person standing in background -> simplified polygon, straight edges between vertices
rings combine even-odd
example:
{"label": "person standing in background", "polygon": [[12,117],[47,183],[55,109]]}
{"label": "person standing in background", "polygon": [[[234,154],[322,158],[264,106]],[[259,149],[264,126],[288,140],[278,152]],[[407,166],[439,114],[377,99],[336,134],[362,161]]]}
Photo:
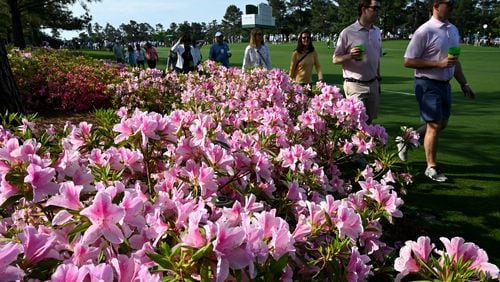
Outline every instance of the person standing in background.
{"label": "person standing in background", "polygon": [[199,63],[201,59],[200,52],[197,52],[192,44],[191,39],[189,35],[182,35],[179,39],[170,50],[177,54],[177,61],[175,67],[176,72],[187,73],[193,71]]}
{"label": "person standing in background", "polygon": [[145,56],[148,67],[152,69],[156,67],[158,56],[156,49],[154,48],[150,42],[147,42],[146,45]]}
{"label": "person standing in background", "polygon": [[209,59],[216,62],[220,63],[227,68],[230,66],[229,61],[230,56],[231,58],[231,53],[229,48],[228,46],[224,41],[224,37],[222,33],[220,32],[216,32],[215,37],[215,41],[216,41],[211,47],[209,53]]}
{"label": "person standing in background", "polygon": [[133,45],[128,45],[126,57],[127,59],[127,63],[132,67],[136,67],[136,58],[134,50]]}
{"label": "person standing in background", "polygon": [[358,2],[358,20],[354,23],[347,27],[340,33],[334,54],[332,59],[333,63],[342,65],[344,81],[344,92],[347,98],[356,97],[364,103],[368,117],[367,123],[371,123],[377,116],[379,107],[380,93],[380,58],[382,55],[381,33],[379,28],[374,25],[378,18],[381,7],[379,1],[375,0],[363,0]]}
{"label": "person standing in background", "polygon": [[115,44],[113,46],[112,50],[115,57],[116,62],[119,63],[124,63],[124,48],[120,41],[116,40]]}
{"label": "person standing in background", "polygon": [[250,35],[250,44],[246,48],[244,54],[242,70],[248,70],[257,67],[263,67],[269,70],[272,68],[269,48],[264,42],[264,35],[260,29],[252,29]]}
{"label": "person standing in background", "polygon": [[289,75],[293,80],[302,85],[311,84],[312,80],[312,70],[314,66],[318,75],[318,80],[323,80],[323,75],[319,61],[317,53],[312,43],[311,33],[307,30],[305,30],[300,33],[298,40],[297,47],[293,53],[291,58],[290,69]]}
{"label": "person standing in background", "polygon": [[137,43],[136,46],[135,54],[136,58],[136,63],[138,67],[146,68],[145,67],[145,52],[143,48],[141,47],[139,43]]}
{"label": "person standing in background", "polygon": [[[462,69],[458,54],[460,38],[457,28],[448,21],[457,3],[453,0],[433,0],[432,5],[432,18],[425,23],[416,30],[406,50],[404,57],[404,66],[415,70],[414,92],[419,105],[421,118],[426,122],[425,126],[419,130],[423,139],[427,167],[424,174],[431,179],[438,182],[443,182],[448,179],[437,166],[437,145],[440,132],[447,126],[451,111],[451,87],[449,81],[454,77],[461,86],[461,90],[466,97],[474,98],[475,94],[468,84]],[[407,148],[398,143],[398,149],[402,150],[404,159]],[[454,48],[455,52],[451,52]]]}

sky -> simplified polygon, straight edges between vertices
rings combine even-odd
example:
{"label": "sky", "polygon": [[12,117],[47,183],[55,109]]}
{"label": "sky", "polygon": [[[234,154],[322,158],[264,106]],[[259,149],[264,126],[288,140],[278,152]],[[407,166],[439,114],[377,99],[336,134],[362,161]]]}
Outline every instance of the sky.
{"label": "sky", "polygon": [[[87,4],[90,10],[92,17],[92,23],[98,23],[103,27],[108,23],[117,28],[123,23],[127,23],[131,20],[141,23],[147,23],[154,27],[160,22],[166,30],[172,22],[178,23],[189,22],[208,23],[214,20],[220,23],[224,16],[228,5],[236,5],[245,14],[245,5],[250,4],[256,5],[260,3],[267,3],[267,0],[101,0],[101,2],[94,2]],[[78,36],[81,31],[61,31],[62,38],[67,39]],[[84,11],[78,1],[71,8],[75,16],[83,15]]]}

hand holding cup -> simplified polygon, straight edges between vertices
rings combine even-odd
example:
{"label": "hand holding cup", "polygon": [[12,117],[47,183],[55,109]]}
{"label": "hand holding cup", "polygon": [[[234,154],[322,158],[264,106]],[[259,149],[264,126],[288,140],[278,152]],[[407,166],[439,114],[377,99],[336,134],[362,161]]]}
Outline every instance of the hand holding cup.
{"label": "hand holding cup", "polygon": [[364,53],[366,50],[365,45],[363,44],[357,44],[359,45],[355,45],[353,49],[351,49],[351,54],[354,60],[357,61],[361,61],[363,58]]}
{"label": "hand holding cup", "polygon": [[461,51],[460,47],[453,47],[449,48],[448,52],[448,56],[449,58],[452,57],[456,57],[458,60],[459,54],[460,56]]}

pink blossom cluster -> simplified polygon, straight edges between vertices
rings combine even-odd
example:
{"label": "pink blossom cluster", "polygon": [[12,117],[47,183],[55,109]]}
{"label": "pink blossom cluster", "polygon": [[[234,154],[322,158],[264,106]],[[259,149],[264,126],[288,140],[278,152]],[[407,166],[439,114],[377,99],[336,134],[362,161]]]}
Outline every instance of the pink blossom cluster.
{"label": "pink blossom cluster", "polygon": [[107,92],[107,85],[117,80],[119,69],[114,65],[107,65],[97,60],[87,58],[78,53],[70,52],[66,50],[55,50],[43,48],[38,48],[25,53],[14,49],[9,54],[9,59],[21,96],[24,105],[29,112],[38,112],[59,110],[64,111],[86,111],[92,109],[110,107],[110,97]]}
{"label": "pink blossom cluster", "polygon": [[[256,69],[246,73],[236,69],[229,69],[207,62],[194,74],[168,76],[176,87],[174,107],[168,114],[122,108],[117,113],[119,122],[106,129],[83,122],[77,125],[68,124],[61,133],[50,128],[40,135],[35,134],[31,123],[19,128],[0,128],[0,281],[31,279],[63,281],[158,281],[166,277],[182,280],[318,280],[366,281],[377,269],[374,264],[383,261],[392,249],[382,238],[384,227],[394,217],[400,217],[403,203],[396,190],[406,185],[410,175],[379,154],[378,148],[385,147],[388,137],[383,126],[367,124],[362,102],[342,98],[338,88],[320,83],[313,87],[315,98],[308,98],[304,89],[292,82],[283,71]],[[159,87],[162,83],[152,83],[150,87]],[[132,80],[134,74],[122,74]]]}
{"label": "pink blossom cluster", "polygon": [[399,256],[395,261],[394,267],[399,273],[396,278],[397,282],[409,274],[413,274],[430,280],[437,279],[441,281],[475,281],[487,279],[497,279],[499,275],[499,267],[488,262],[488,257],[485,251],[472,242],[466,242],[462,237],[454,237],[451,240],[442,236],[440,239],[446,249],[442,250],[437,250],[429,237],[421,236],[416,241],[407,241],[404,246],[400,249]]}

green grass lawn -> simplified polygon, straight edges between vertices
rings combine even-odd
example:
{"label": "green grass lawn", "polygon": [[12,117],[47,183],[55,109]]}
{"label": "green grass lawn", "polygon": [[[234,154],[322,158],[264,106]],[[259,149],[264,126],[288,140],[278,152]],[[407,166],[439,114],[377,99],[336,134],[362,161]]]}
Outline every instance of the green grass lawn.
{"label": "green grass lawn", "polygon": [[[409,165],[415,169],[415,184],[403,198],[405,202],[403,212],[413,225],[412,230],[422,230],[441,248],[439,237],[462,236],[467,241],[474,242],[487,251],[493,263],[500,265],[500,48],[462,46],[461,62],[469,83],[478,96],[474,101],[463,97],[456,82],[452,82],[453,102],[452,115],[447,129],[442,132],[438,152],[438,161],[451,180],[445,184],[432,182],[423,176],[425,165],[423,147],[409,153]],[[375,122],[384,125],[393,139],[402,124],[416,128],[421,125],[416,101],[413,95],[413,70],[403,67],[403,55],[408,41],[384,41],[383,46],[387,53],[381,60],[382,88],[382,97],[379,117]],[[327,49],[326,44],[315,42],[322,65],[325,81],[341,87],[342,81],[341,66],[331,64],[332,49]],[[275,45],[269,44],[273,65],[288,71],[294,44],[285,44]],[[230,44],[233,56],[230,60],[232,66],[241,67],[245,44]],[[168,52],[167,48],[159,48],[159,61],[158,68],[164,69]],[[111,52],[93,51],[90,55],[100,58],[112,58]],[[204,46],[202,50],[203,58],[207,59],[210,46]],[[415,240],[419,234],[407,234],[402,240],[410,239]]]}

